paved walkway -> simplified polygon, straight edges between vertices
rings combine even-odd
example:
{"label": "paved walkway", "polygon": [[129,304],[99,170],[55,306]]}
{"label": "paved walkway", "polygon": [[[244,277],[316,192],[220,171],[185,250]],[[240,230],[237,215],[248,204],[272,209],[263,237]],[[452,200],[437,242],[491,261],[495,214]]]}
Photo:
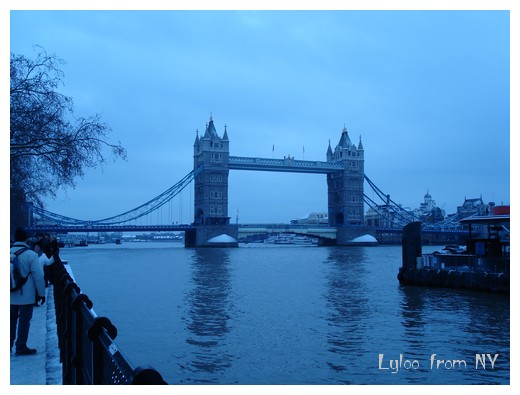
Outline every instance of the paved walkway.
{"label": "paved walkway", "polygon": [[29,333],[28,346],[37,350],[36,355],[24,356],[16,356],[13,351],[10,357],[10,384],[34,384],[38,385],[55,384],[62,384],[62,368],[59,359],[59,353],[53,293],[53,289],[51,285],[47,290],[45,305],[39,307],[35,307]]}

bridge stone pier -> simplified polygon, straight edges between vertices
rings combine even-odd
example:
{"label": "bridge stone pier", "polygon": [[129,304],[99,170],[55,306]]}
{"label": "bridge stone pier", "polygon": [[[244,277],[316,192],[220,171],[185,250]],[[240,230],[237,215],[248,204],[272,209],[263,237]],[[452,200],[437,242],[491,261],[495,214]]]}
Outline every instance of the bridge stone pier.
{"label": "bridge stone pier", "polygon": [[186,248],[195,247],[238,247],[238,225],[207,225],[205,226],[195,226],[193,229],[185,231],[185,236],[184,240]]}
{"label": "bridge stone pier", "polygon": [[[187,242],[186,246],[193,247],[213,246],[221,240],[238,239],[238,226],[230,224],[230,217],[228,213],[228,182],[229,170],[269,171],[325,174],[327,180],[329,225],[337,229],[336,245],[344,245],[354,238],[366,233],[368,228],[364,227],[364,149],[360,139],[357,146],[351,142],[347,129],[343,128],[340,139],[334,150],[329,143],[325,161],[296,160],[292,157],[277,159],[229,156],[229,139],[226,125],[222,136],[218,135],[211,116],[201,137],[198,131],[194,144],[194,170],[196,174],[194,186],[194,230],[186,233]],[[234,244],[230,241],[228,245]]]}

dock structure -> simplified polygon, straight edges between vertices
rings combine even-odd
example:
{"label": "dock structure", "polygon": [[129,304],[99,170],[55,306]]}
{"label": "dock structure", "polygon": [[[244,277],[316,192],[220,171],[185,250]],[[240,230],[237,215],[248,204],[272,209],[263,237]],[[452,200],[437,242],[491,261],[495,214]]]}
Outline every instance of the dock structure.
{"label": "dock structure", "polygon": [[510,248],[509,231],[510,217],[509,213],[489,216],[476,216],[462,220],[462,224],[469,227],[467,243],[465,247],[449,246],[442,251],[430,254],[422,254],[421,241],[420,223],[415,222],[405,226],[403,230],[403,262],[397,277],[401,285],[407,285],[464,289],[475,291],[510,294]]}

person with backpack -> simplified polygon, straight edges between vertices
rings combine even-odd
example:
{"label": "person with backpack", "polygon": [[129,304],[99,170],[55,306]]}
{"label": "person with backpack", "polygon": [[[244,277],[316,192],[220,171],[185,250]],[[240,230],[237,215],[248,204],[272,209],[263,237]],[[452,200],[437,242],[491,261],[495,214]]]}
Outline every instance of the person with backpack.
{"label": "person with backpack", "polygon": [[27,243],[28,235],[24,228],[18,228],[15,232],[15,241],[11,248],[11,282],[10,305],[10,345],[11,353],[14,344],[16,347],[15,355],[30,355],[34,354],[38,351],[27,346],[30,324],[32,317],[35,300],[44,304],[45,300],[45,290],[42,267],[39,261],[37,253],[29,248]]}

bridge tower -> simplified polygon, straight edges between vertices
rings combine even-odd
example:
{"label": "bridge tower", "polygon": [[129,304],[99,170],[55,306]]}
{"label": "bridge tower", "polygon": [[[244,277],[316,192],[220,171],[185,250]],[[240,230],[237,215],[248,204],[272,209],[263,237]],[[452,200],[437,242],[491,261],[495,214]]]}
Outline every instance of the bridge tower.
{"label": "bridge tower", "polygon": [[203,165],[203,170],[195,177],[194,190],[194,225],[199,228],[195,234],[187,236],[191,238],[187,246],[207,246],[208,239],[225,234],[238,240],[238,227],[230,224],[230,218],[228,214],[228,187],[229,165],[229,141],[226,125],[222,138],[218,135],[211,115],[202,138],[197,134],[194,144],[194,171]]}
{"label": "bridge tower", "polygon": [[351,142],[347,129],[344,127],[339,141],[333,152],[329,141],[327,153],[327,162],[342,162],[344,170],[340,172],[331,173],[327,174],[328,196],[328,209],[329,225],[339,227],[354,225],[361,226],[364,222],[364,149],[360,138],[358,146]]}
{"label": "bridge tower", "polygon": [[195,212],[194,223],[197,225],[224,225],[229,224],[228,207],[228,187],[229,165],[229,142],[226,125],[222,138],[217,133],[213,122],[212,115],[210,119],[203,136],[199,139],[198,132],[194,145],[194,170],[204,165],[204,170],[195,178],[194,195],[194,204]]}

